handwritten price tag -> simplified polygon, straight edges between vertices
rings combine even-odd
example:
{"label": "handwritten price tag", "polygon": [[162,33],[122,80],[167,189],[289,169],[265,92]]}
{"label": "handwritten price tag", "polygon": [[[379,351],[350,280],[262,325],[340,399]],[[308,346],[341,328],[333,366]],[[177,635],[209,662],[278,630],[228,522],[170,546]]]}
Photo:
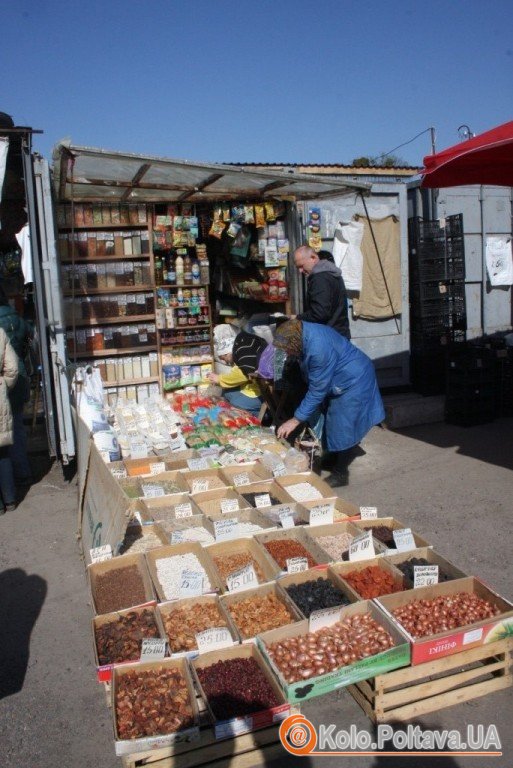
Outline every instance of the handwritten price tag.
{"label": "handwritten price tag", "polygon": [[362,520],[369,519],[376,519],[378,516],[378,511],[377,507],[361,506],[360,509],[360,517]]}
{"label": "handwritten price tag", "polygon": [[255,496],[255,502],[256,508],[261,508],[269,506],[271,506],[271,501],[270,496],[267,492],[267,494],[263,494]]}
{"label": "handwritten price tag", "polygon": [[214,529],[216,541],[221,541],[236,538],[238,533],[238,522],[237,518],[228,518],[220,520],[214,522]]}
{"label": "handwritten price tag", "polygon": [[309,517],[310,525],[314,526],[333,523],[334,515],[334,505],[326,504],[311,507]]}
{"label": "handwritten price tag", "polygon": [[156,638],[142,639],[140,661],[153,661],[162,659],[165,657],[166,649],[166,640]]}
{"label": "handwritten price tag", "polygon": [[221,500],[221,512],[224,514],[240,510],[239,509],[239,503],[238,499],[227,498]]}
{"label": "handwritten price tag", "polygon": [[116,468],[111,470],[111,473],[115,479],[126,479],[128,476],[127,470],[123,468]]}
{"label": "handwritten price tag", "polygon": [[408,551],[416,548],[415,541],[410,528],[406,528],[393,531],[393,536],[397,551]]}
{"label": "handwritten price tag", "polygon": [[217,627],[208,629],[195,635],[197,646],[200,653],[232,646],[233,640],[227,627]]}
{"label": "handwritten price tag", "polygon": [[229,575],[226,581],[229,592],[234,592],[244,590],[244,589],[258,586],[258,580],[254,568],[252,564],[249,564]]}
{"label": "handwritten price tag", "polygon": [[208,462],[206,458],[196,458],[192,459],[188,459],[187,464],[189,469],[194,471],[201,470],[205,470],[209,468]]}
{"label": "handwritten price tag", "polygon": [[311,613],[309,619],[309,632],[314,632],[322,628],[331,626],[335,624],[340,620],[343,607],[340,606],[318,610]]}
{"label": "handwritten price tag", "polygon": [[184,532],[179,530],[180,531],[173,531],[171,534],[171,543],[181,543],[185,541]]}
{"label": "handwritten price tag", "polygon": [[349,561],[359,561],[369,559],[375,557],[375,551],[372,536],[372,531],[368,531],[355,537],[352,541],[349,547]]}
{"label": "handwritten price tag", "polygon": [[192,504],[188,503],[183,503],[175,506],[175,519],[181,519],[193,516]]}
{"label": "handwritten price tag", "polygon": [[307,558],[299,557],[291,558],[286,560],[286,567],[288,573],[297,573],[305,571],[308,569],[308,562]]}
{"label": "handwritten price tag", "polygon": [[180,597],[184,598],[187,597],[193,597],[201,595],[203,591],[203,573],[186,569],[181,572]]}
{"label": "handwritten price tag", "polygon": [[276,465],[274,469],[273,470],[273,476],[276,477],[282,476],[286,474],[286,469],[285,464],[281,463],[277,465]]}
{"label": "handwritten price tag", "polygon": [[166,471],[166,469],[165,462],[156,462],[150,465],[150,474],[152,475],[156,475],[161,474],[161,473]]}
{"label": "handwritten price tag", "polygon": [[439,583],[439,565],[428,565],[426,566],[414,566],[414,588],[434,585]]}
{"label": "handwritten price tag", "polygon": [[208,479],[195,479],[192,483],[192,493],[196,493],[200,492],[207,491],[209,487],[209,483]]}
{"label": "handwritten price tag", "polygon": [[233,483],[236,487],[250,484],[250,478],[248,474],[246,473],[242,473],[234,475],[233,479]]}
{"label": "handwritten price tag", "polygon": [[165,494],[164,488],[162,486],[151,484],[143,484],[142,486],[143,494],[145,498],[156,498],[164,496]]}
{"label": "handwritten price tag", "polygon": [[281,508],[279,512],[279,518],[282,528],[290,528],[295,527],[295,524],[293,514],[291,508],[286,506]]}
{"label": "handwritten price tag", "polygon": [[111,545],[104,545],[94,548],[90,549],[90,557],[92,563],[99,563],[108,560],[112,559],[112,549]]}

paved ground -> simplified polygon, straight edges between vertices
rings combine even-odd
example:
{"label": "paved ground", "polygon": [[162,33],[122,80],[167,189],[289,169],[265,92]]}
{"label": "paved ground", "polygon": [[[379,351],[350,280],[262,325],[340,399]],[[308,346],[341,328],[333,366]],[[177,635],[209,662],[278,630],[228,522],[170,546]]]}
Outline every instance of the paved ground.
{"label": "paved ground", "polygon": [[[39,453],[32,456],[40,477],[16,511],[0,519],[0,661],[0,764],[2,768],[114,768],[121,763],[114,757],[111,721],[100,685],[96,683],[92,659],[89,597],[76,541],[76,487],[64,480],[60,469]],[[339,494],[359,504],[377,505],[380,513],[394,515],[433,542],[439,552],[467,572],[478,575],[504,595],[513,598],[511,551],[511,500],[513,496],[513,419],[465,430],[440,424],[394,432],[375,429],[362,444],[366,453],[355,460],[351,468],[350,484]],[[315,766],[357,766],[361,768],[421,768],[483,768],[512,765],[513,749],[511,718],[513,698],[510,692],[503,692],[419,718],[422,727],[463,728],[466,723],[496,724],[503,743],[504,757],[479,760],[459,757],[422,759],[373,757],[316,759]],[[316,723],[334,723],[341,728],[370,728],[370,723],[347,693],[341,692],[306,704],[303,711]],[[305,766],[314,761],[295,757],[289,764]]]}

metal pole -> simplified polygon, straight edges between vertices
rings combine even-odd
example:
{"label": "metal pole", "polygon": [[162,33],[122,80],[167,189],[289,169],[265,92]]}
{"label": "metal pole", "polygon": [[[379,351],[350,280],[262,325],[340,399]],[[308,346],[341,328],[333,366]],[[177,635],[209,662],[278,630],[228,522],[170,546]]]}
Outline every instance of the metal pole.
{"label": "metal pole", "polygon": [[[437,197],[435,189],[431,189],[431,219],[435,220],[438,218],[437,211]],[[430,127],[431,149],[432,155],[436,155],[436,133],[434,127]]]}

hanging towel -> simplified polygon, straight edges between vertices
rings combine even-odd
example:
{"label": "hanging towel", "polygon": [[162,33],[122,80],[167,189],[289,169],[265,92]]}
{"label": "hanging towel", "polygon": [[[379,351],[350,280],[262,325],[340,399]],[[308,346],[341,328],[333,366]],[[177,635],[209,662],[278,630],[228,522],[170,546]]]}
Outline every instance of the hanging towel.
{"label": "hanging towel", "polygon": [[352,221],[346,224],[339,222],[335,230],[334,235],[333,256],[336,266],[341,270],[346,290],[360,291],[362,286],[362,278],[363,256],[361,249],[361,245],[364,232],[364,224],[358,221]]}
{"label": "hanging towel", "polygon": [[[379,259],[368,221],[365,217],[357,215],[365,227],[362,243],[363,263],[362,286],[359,298],[353,300],[353,312],[355,317],[372,320],[389,318],[402,313],[401,275],[400,226],[398,218],[392,215],[382,219],[370,219],[379,254]],[[384,272],[386,283],[383,277]]]}
{"label": "hanging towel", "polygon": [[30,233],[28,224],[25,224],[23,228],[15,235],[21,250],[21,266],[24,277],[24,282],[25,284],[33,282],[33,275],[32,258],[30,238]]}

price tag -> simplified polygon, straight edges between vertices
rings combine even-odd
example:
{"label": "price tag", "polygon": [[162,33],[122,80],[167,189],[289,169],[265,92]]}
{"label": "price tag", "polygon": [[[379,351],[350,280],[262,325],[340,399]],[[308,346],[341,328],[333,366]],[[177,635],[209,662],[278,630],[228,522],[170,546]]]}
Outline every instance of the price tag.
{"label": "price tag", "polygon": [[195,471],[200,470],[205,470],[209,468],[208,462],[206,458],[196,458],[192,459],[188,459],[187,462],[188,468]]}
{"label": "price tag", "polygon": [[226,540],[236,538],[238,533],[238,522],[237,518],[228,518],[220,520],[214,522],[214,529],[216,541]]}
{"label": "price tag", "polygon": [[354,538],[349,547],[349,561],[360,561],[375,557],[374,543],[372,537],[372,531],[366,531],[366,532]]}
{"label": "price tag", "polygon": [[302,572],[308,570],[308,562],[307,558],[299,557],[294,557],[286,560],[287,573],[297,573]]}
{"label": "price tag", "polygon": [[310,509],[309,521],[311,526],[326,524],[332,524],[334,517],[334,505],[326,504],[321,505],[315,506]]}
{"label": "price tag", "polygon": [[192,483],[192,494],[200,492],[207,491],[209,487],[209,479],[195,479]]}
{"label": "price tag", "polygon": [[150,484],[143,484],[142,486],[143,494],[145,498],[156,498],[165,496],[165,491],[163,487],[158,485]]}
{"label": "price tag", "polygon": [[288,506],[283,506],[279,512],[279,517],[282,528],[290,528],[295,527],[294,517],[291,508]]}
{"label": "price tag", "polygon": [[165,462],[156,462],[150,465],[150,474],[153,475],[161,474],[161,473],[166,471],[166,469]]}
{"label": "price tag", "polygon": [[393,536],[397,551],[408,551],[416,548],[415,541],[410,528],[406,528],[393,531]]}
{"label": "price tag", "polygon": [[378,516],[378,511],[377,507],[360,506],[360,517],[362,520],[369,519],[376,519]]}
{"label": "price tag", "polygon": [[174,510],[176,519],[181,519],[193,516],[193,512],[191,503],[183,503],[175,506]]}
{"label": "price tag", "polygon": [[331,626],[335,624],[340,620],[343,606],[337,606],[329,608],[314,611],[310,614],[309,621],[309,632],[314,632],[322,628]]}
{"label": "price tag", "polygon": [[269,506],[271,506],[271,501],[270,496],[267,492],[267,494],[263,494],[255,496],[255,502],[256,508],[261,508]]}
{"label": "price tag", "polygon": [[198,596],[202,595],[203,589],[203,573],[186,569],[183,570],[181,575],[180,594],[181,598]]}
{"label": "price tag", "polygon": [[140,661],[152,661],[164,659],[166,651],[166,639],[152,638],[142,640]]}
{"label": "price tag", "polygon": [[221,512],[224,514],[240,510],[239,509],[239,503],[238,499],[227,498],[221,500]]}
{"label": "price tag", "polygon": [[124,468],[115,468],[110,470],[114,478],[119,479],[126,479],[128,476],[127,470]]}
{"label": "price tag", "polygon": [[197,646],[200,653],[223,648],[233,645],[233,639],[227,627],[218,627],[208,629],[195,635]]}
{"label": "price tag", "polygon": [[248,474],[246,473],[242,473],[234,475],[233,479],[233,483],[237,488],[237,486],[248,485],[250,484],[250,478]]}
{"label": "price tag", "polygon": [[112,559],[112,548],[110,544],[105,545],[90,549],[90,557],[92,563],[99,563],[108,560]]}
{"label": "price tag", "polygon": [[414,566],[414,588],[434,585],[438,584],[439,576],[439,565],[428,565],[426,566]]}
{"label": "price tag", "polygon": [[179,530],[177,531],[173,531],[171,534],[171,543],[181,543],[185,541],[184,535],[183,531]]}
{"label": "price tag", "polygon": [[286,474],[286,469],[285,464],[281,463],[277,465],[276,465],[274,469],[273,470],[273,476],[276,477],[282,476]]}
{"label": "price tag", "polygon": [[234,592],[244,590],[244,589],[258,586],[258,580],[253,566],[251,563],[234,572],[227,577],[226,581],[229,592]]}
{"label": "price tag", "polygon": [[227,466],[231,465],[235,463],[235,460],[231,453],[225,452],[224,452],[219,456],[218,460],[222,467],[223,466]]}

